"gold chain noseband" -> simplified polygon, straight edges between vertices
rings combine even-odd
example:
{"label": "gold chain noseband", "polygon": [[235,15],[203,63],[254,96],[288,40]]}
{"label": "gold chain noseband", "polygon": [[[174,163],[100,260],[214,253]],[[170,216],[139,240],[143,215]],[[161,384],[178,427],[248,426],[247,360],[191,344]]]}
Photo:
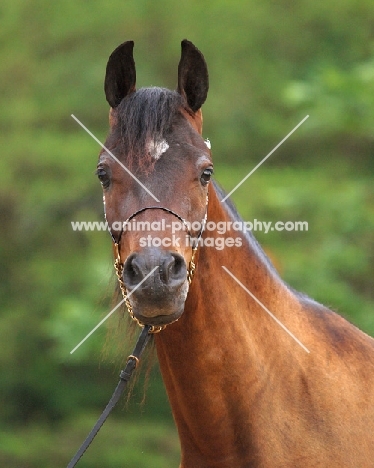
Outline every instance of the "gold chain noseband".
{"label": "gold chain noseband", "polygon": [[[135,316],[128,295],[126,287],[123,280],[123,271],[124,263],[121,262],[120,253],[120,242],[123,231],[123,229],[129,221],[139,214],[149,209],[160,209],[176,216],[184,225],[187,229],[187,232],[190,238],[192,238],[187,222],[180,216],[171,210],[163,207],[152,206],[150,207],[146,207],[139,210],[132,214],[123,224],[122,230],[117,242],[111,233],[114,244],[115,258],[114,267],[124,301],[130,316],[140,327],[144,326]],[[203,233],[207,219],[208,196],[207,194],[205,215],[202,222],[200,231],[192,248],[192,254],[187,271],[187,278],[189,285],[190,285],[194,276],[196,268],[195,258],[199,243]],[[167,325],[157,326],[150,326],[149,333],[154,334],[159,332],[166,328]]]}

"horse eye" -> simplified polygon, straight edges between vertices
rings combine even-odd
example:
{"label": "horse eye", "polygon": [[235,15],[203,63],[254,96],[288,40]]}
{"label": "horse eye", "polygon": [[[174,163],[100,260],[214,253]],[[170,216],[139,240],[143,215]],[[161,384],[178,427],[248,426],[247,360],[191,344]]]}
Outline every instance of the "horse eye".
{"label": "horse eye", "polygon": [[105,189],[109,187],[110,181],[109,175],[108,174],[104,168],[99,166],[96,171],[96,174],[101,184]]}
{"label": "horse eye", "polygon": [[200,177],[201,182],[203,185],[207,185],[209,182],[213,173],[213,169],[209,168],[207,169],[205,169],[201,175],[201,179]]}

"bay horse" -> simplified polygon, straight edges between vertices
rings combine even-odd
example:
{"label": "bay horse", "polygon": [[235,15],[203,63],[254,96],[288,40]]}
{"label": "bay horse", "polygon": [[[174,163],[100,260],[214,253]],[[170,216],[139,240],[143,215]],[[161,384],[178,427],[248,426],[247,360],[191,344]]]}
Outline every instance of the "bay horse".
{"label": "bay horse", "polygon": [[[293,289],[282,280],[251,233],[240,230],[221,232],[207,229],[208,223],[231,225],[242,221],[230,202],[221,202],[225,194],[211,178],[213,171],[211,150],[202,136],[202,107],[208,93],[208,70],[203,54],[190,42],[183,40],[176,91],[156,87],[136,89],[136,74],[132,41],[125,42],[111,54],[106,69],[105,92],[110,108],[110,132],[99,158],[97,173],[103,188],[106,217],[113,240],[117,274],[131,315],[141,325],[151,325],[161,371],[181,444],[181,468],[283,468],[296,467],[363,468],[374,467],[374,340],[332,311]],[[265,307],[302,343],[303,348],[265,312]]]}

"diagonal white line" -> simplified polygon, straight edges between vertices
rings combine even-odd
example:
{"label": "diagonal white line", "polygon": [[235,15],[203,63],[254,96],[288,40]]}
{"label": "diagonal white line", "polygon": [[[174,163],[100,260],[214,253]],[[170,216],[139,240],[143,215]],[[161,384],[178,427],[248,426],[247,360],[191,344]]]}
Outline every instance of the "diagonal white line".
{"label": "diagonal white line", "polygon": [[117,309],[117,308],[121,306],[125,300],[126,299],[122,299],[107,315],[107,316],[102,319],[86,336],[83,340],[80,341],[78,345],[77,344],[71,352],[70,350],[70,354],[73,354],[89,337],[106,321]]}
{"label": "diagonal white line", "polygon": [[[125,299],[122,299],[95,327],[86,335],[86,337],[69,353],[72,354],[91,336],[119,307],[124,303]],[[127,296],[129,298],[132,294],[134,292],[139,288],[144,281],[146,281],[149,276],[158,268],[160,267],[156,266],[151,272],[144,277],[142,281],[137,284],[136,287],[129,292]]]}
{"label": "diagonal white line", "polygon": [[132,177],[148,194],[152,196],[152,197],[156,202],[160,202],[160,200],[156,198],[150,190],[134,175],[116,156],[97,138],[79,119],[72,114],[71,113],[71,117],[90,135],[113,159]]}
{"label": "diagonal white line", "polygon": [[247,289],[225,266],[221,266],[247,293],[268,313],[273,320],[297,342],[307,353],[310,353],[310,351],[295,336],[272,312]]}
{"label": "diagonal white line", "polygon": [[233,192],[237,190],[258,168],[284,143],[305,121],[309,118],[308,114],[292,131],[288,133],[288,134],[276,147],[272,149],[272,151],[255,166],[250,172],[221,200],[221,202],[225,202],[227,198],[231,196]]}

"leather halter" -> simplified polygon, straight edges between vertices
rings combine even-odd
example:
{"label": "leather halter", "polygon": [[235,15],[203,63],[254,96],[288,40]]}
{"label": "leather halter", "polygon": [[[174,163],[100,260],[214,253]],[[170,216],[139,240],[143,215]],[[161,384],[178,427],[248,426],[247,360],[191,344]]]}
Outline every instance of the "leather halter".
{"label": "leather halter", "polygon": [[[114,266],[116,274],[122,294],[124,300],[130,316],[139,326],[143,327],[144,325],[135,317],[126,287],[123,280],[123,272],[124,264],[121,260],[120,253],[120,241],[127,224],[138,215],[148,210],[162,210],[174,216],[183,223],[184,226],[190,239],[195,241],[191,244],[192,250],[192,254],[187,271],[187,279],[189,284],[191,284],[196,268],[195,259],[196,254],[207,220],[208,196],[207,194],[206,201],[206,208],[204,217],[201,223],[201,228],[196,238],[193,238],[188,222],[175,212],[170,209],[160,206],[151,206],[142,208],[136,211],[132,214],[123,222],[121,231],[117,240],[111,231],[110,232],[114,245],[115,255],[115,259]],[[157,333],[165,329],[167,325],[175,322],[173,321],[168,324],[160,326],[151,326],[149,333]]]}

